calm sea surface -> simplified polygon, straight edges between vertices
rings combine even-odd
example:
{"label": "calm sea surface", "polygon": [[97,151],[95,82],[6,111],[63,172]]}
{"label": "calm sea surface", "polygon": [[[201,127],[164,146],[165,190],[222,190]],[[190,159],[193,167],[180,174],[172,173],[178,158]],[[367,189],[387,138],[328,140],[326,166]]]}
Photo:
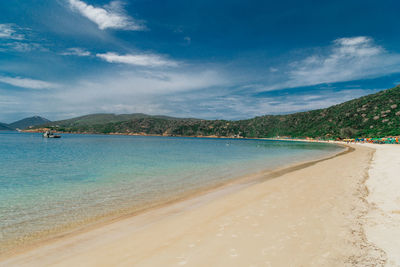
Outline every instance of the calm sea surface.
{"label": "calm sea surface", "polygon": [[207,188],[261,170],[274,168],[305,160],[318,158],[343,150],[337,146],[326,144],[256,140],[213,139],[161,137],[115,136],[64,134],[61,139],[43,139],[40,134],[8,132],[0,132],[0,253],[18,244],[111,214],[120,214],[130,212],[181,196],[188,192]]}

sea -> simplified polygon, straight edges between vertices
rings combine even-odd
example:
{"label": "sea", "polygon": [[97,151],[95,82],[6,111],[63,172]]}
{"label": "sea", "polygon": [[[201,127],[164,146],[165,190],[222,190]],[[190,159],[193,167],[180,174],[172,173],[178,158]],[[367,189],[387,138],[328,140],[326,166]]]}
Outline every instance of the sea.
{"label": "sea", "polygon": [[344,148],[331,144],[250,139],[199,138],[73,134],[63,134],[61,139],[48,139],[37,133],[0,132],[0,254],[32,242],[106,218],[139,212],[154,206],[230,182],[251,174],[266,170],[271,170],[301,162],[322,158],[340,152]]}

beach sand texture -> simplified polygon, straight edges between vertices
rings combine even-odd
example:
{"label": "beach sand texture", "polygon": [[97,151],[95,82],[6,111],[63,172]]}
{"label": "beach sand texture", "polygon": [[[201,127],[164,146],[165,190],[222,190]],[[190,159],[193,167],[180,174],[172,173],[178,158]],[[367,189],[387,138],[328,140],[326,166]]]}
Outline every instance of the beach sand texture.
{"label": "beach sand texture", "polygon": [[383,145],[379,146],[367,145],[376,149],[369,173],[369,178],[366,183],[369,191],[369,195],[367,199],[371,206],[370,210],[366,217],[367,221],[365,228],[368,240],[372,242],[385,251],[387,255],[387,266],[400,266],[400,146],[396,145]]}
{"label": "beach sand texture", "polygon": [[269,179],[242,189],[219,195],[215,192],[198,198],[184,201],[132,217],[118,220],[109,224],[75,234],[62,237],[1,261],[0,266],[195,266],[381,266],[385,264],[387,254],[373,244],[368,242],[362,227],[370,205],[366,200],[367,192],[364,182],[368,177],[369,165],[374,152],[373,148],[356,145],[354,151],[285,174],[275,179]]}

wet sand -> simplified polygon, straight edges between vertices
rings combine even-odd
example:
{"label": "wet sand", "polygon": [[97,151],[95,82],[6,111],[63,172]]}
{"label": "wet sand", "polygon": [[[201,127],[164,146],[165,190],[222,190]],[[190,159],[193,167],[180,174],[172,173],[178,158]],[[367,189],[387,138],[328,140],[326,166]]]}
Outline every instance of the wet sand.
{"label": "wet sand", "polygon": [[386,263],[386,253],[367,239],[364,230],[364,224],[371,204],[367,201],[368,191],[365,185],[374,149],[369,147],[355,145],[355,150],[330,159],[302,165],[283,171],[261,177],[262,181],[242,188],[231,187],[209,193],[202,196],[176,203],[135,216],[123,219],[88,230],[58,238],[2,260],[0,266],[378,266]]}

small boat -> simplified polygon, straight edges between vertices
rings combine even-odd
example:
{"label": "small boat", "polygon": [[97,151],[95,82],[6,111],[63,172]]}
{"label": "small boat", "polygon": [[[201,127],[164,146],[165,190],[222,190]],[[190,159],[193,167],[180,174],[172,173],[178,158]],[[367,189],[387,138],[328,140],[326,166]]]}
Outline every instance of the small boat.
{"label": "small boat", "polygon": [[43,134],[44,139],[45,138],[61,138],[61,137],[60,135],[56,135],[54,134],[49,130],[47,131]]}

